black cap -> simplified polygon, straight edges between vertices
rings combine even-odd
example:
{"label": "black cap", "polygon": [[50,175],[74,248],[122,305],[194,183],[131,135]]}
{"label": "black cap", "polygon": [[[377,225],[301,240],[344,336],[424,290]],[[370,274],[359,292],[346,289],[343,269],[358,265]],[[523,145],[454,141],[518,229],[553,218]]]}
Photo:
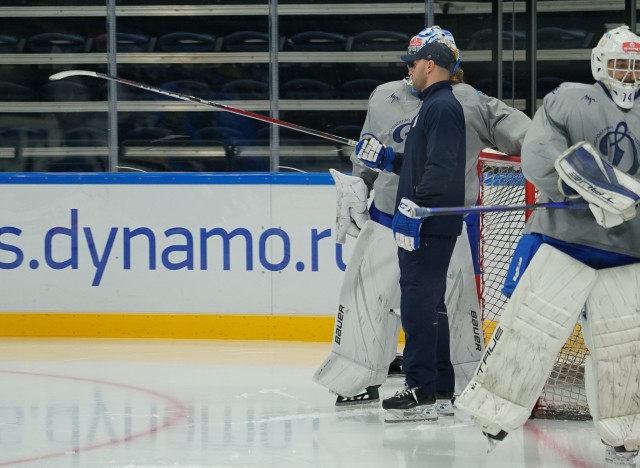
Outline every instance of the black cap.
{"label": "black cap", "polygon": [[433,42],[425,45],[414,54],[400,56],[402,61],[407,62],[412,62],[419,59],[432,60],[434,61],[436,65],[440,66],[452,72],[457,60],[453,51],[445,44],[437,42]]}

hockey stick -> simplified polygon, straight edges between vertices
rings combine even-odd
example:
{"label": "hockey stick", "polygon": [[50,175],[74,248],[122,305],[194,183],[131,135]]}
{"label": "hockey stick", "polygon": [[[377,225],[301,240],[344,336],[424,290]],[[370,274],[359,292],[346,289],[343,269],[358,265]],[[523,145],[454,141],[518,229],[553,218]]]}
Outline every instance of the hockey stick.
{"label": "hockey stick", "polygon": [[421,218],[425,218],[433,216],[460,215],[471,213],[510,212],[508,211],[525,211],[529,210],[534,211],[552,209],[588,209],[588,203],[584,202],[549,202],[547,203],[539,203],[520,205],[504,205],[482,206],[458,207],[437,207],[433,208],[419,207],[415,209],[415,215]]}
{"label": "hockey stick", "polygon": [[353,140],[288,122],[272,118],[248,111],[181,93],[171,91],[145,84],[93,71],[79,70],[70,70],[50,75],[49,80],[58,80],[73,76],[87,76],[99,78],[146,90],[178,99],[198,103],[217,108],[222,110],[293,130],[305,133],[350,146],[356,146],[357,142]]}

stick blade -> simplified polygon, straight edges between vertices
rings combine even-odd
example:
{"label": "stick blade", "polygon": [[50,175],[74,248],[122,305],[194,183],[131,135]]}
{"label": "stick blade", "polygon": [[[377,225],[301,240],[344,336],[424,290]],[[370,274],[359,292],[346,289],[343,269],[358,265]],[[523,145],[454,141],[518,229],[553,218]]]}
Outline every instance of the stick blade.
{"label": "stick blade", "polygon": [[70,70],[66,71],[60,72],[54,74],[49,77],[49,80],[59,80],[73,76],[88,76],[97,77],[97,73],[92,71],[82,70]]}

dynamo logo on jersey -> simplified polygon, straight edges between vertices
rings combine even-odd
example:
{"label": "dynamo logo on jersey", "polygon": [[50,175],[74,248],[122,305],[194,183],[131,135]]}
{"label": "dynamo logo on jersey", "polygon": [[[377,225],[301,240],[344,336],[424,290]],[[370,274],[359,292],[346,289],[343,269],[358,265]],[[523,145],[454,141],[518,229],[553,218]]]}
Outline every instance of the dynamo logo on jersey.
{"label": "dynamo logo on jersey", "polygon": [[397,126],[392,132],[392,137],[395,143],[403,143],[406,139],[408,133],[410,129],[411,122],[406,122],[401,125]]}
{"label": "dynamo logo on jersey", "polygon": [[608,158],[613,165],[631,175],[637,174],[640,167],[640,163],[638,155],[638,141],[628,127],[627,122],[619,122],[613,130],[610,126],[599,139],[597,147],[600,153]]}

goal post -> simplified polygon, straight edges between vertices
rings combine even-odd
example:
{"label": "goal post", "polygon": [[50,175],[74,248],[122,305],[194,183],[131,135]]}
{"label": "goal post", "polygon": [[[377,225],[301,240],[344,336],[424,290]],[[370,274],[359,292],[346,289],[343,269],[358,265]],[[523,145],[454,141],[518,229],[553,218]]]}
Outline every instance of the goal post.
{"label": "goal post", "polygon": [[[483,327],[485,342],[489,340],[504,308],[508,299],[500,292],[515,248],[521,236],[529,213],[522,211],[506,211],[502,212],[480,213],[477,225],[477,283],[483,320]],[[580,326],[576,325],[575,330],[559,354],[534,410],[534,416],[563,419],[585,419],[589,417],[584,386],[584,364],[588,351],[584,344]],[[510,156],[490,150],[484,150],[479,154],[478,173],[480,181],[479,205],[515,205],[536,203],[536,191],[532,184],[526,180],[521,170],[519,156]]]}

